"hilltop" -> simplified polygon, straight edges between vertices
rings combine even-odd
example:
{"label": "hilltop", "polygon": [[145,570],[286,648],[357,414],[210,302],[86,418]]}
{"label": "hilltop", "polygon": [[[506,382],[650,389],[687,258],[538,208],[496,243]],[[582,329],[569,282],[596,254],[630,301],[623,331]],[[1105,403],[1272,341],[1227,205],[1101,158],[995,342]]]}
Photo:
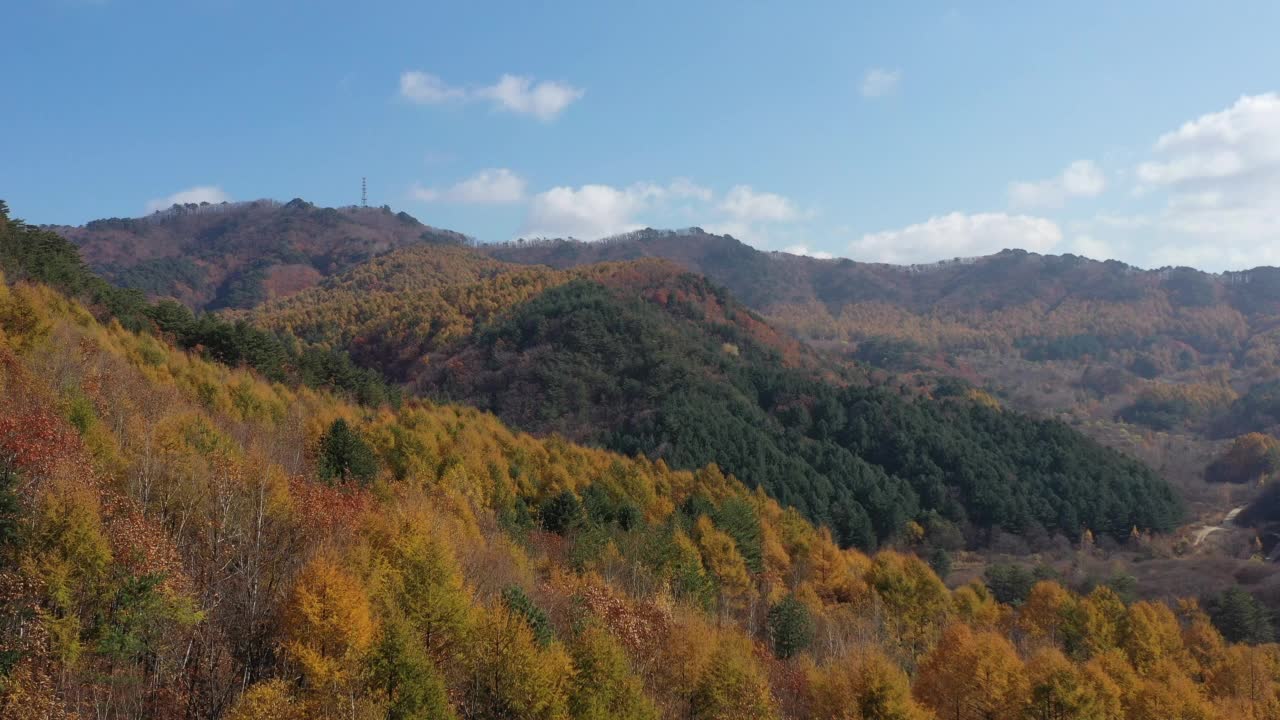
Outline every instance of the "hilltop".
{"label": "hilltop", "polygon": [[95,220],[79,227],[57,226],[46,227],[77,244],[85,261],[105,278],[121,286],[139,289],[151,296],[174,298],[195,309],[250,307],[265,300],[288,295],[371,258],[397,248],[424,242],[457,243],[467,240],[462,235],[424,225],[406,213],[392,213],[389,208],[322,208],[297,198],[287,203],[264,200],[236,203],[176,205],[144,217]]}

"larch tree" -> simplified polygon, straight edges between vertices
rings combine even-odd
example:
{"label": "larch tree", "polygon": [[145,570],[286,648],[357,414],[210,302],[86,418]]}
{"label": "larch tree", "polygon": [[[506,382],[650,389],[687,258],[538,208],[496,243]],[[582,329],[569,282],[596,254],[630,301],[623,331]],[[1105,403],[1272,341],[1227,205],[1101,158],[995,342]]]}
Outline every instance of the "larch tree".
{"label": "larch tree", "polygon": [[963,624],[953,624],[946,629],[937,645],[920,666],[915,687],[916,695],[937,713],[942,720],[1015,720],[1021,716],[1026,703],[1028,686],[1022,662],[1011,644],[1000,635],[990,632],[974,632]]}
{"label": "larch tree", "polygon": [[1226,649],[1216,667],[1212,670],[1208,684],[1209,690],[1219,705],[1230,710],[1232,716],[1253,720],[1280,717],[1280,697],[1277,693],[1277,681],[1280,677],[1280,657],[1275,646],[1261,647],[1242,645],[1236,645]]}
{"label": "larch tree", "polygon": [[722,609],[732,612],[743,610],[755,595],[755,589],[745,561],[737,550],[736,544],[731,536],[717,528],[707,516],[701,516],[697,522],[697,536],[704,562],[716,580],[720,591]]}
{"label": "larch tree", "polygon": [[568,701],[573,674],[573,662],[558,642],[545,650],[540,649],[525,619],[499,603],[488,609],[477,624],[473,642],[468,646],[469,678],[466,682],[464,716],[481,720],[499,720],[516,717],[534,720],[566,720],[570,717]]}
{"label": "larch tree", "polygon": [[625,651],[603,627],[594,622],[587,622],[586,626],[574,637],[569,646],[575,669],[570,691],[569,706],[572,717],[577,720],[657,720],[658,714],[654,705],[644,693],[640,680],[633,672]]}
{"label": "larch tree", "polygon": [[1073,596],[1058,583],[1051,581],[1041,581],[1034,586],[1023,604],[1018,611],[1017,626],[1030,637],[1057,646],[1062,638],[1062,631],[1066,615],[1073,603]]}
{"label": "larch tree", "polygon": [[1041,648],[1027,661],[1027,674],[1029,686],[1029,700],[1026,714],[1029,720],[1111,720],[1118,708],[1099,695],[1093,682],[1078,666],[1072,663],[1056,648]]}
{"label": "larch tree", "polygon": [[330,557],[317,556],[304,567],[297,578],[285,617],[285,640],[283,645],[288,657],[299,666],[305,686],[316,694],[320,703],[337,700],[354,705],[357,688],[358,672],[376,638],[377,624],[368,598],[360,581]]}
{"label": "larch tree", "polygon": [[721,638],[693,693],[690,716],[695,720],[738,720],[742,718],[757,718],[761,720],[778,717],[778,710],[764,674],[754,659],[750,642],[739,636],[725,634]]}

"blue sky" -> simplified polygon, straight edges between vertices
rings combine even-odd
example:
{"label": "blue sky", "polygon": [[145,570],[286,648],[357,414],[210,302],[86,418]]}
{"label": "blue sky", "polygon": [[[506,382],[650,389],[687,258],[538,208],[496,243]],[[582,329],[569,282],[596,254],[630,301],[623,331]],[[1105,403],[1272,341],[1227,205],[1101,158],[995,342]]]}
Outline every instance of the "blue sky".
{"label": "blue sky", "polygon": [[1206,3],[869,3],[823,2],[467,3],[204,0],[17,0],[5,9],[0,65],[8,70],[0,113],[0,197],[32,223],[79,223],[98,217],[140,215],[173,199],[304,198],[325,206],[357,202],[361,176],[369,177],[370,200],[488,241],[543,234],[592,238],[641,226],[699,226],[733,234],[759,247],[896,262],[924,262],[1015,247],[1119,259],[1146,266],[1188,264],[1215,270],[1280,262],[1280,46],[1274,40],[1280,5],[1266,2]]}

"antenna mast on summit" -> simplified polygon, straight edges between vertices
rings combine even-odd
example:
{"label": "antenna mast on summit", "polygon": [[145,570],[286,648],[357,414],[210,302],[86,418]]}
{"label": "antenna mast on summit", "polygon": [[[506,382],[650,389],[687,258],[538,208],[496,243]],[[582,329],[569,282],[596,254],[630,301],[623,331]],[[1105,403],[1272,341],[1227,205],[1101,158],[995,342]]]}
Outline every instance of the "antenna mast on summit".
{"label": "antenna mast on summit", "polygon": [[365,177],[362,177],[361,204],[362,207],[367,207],[367,181]]}

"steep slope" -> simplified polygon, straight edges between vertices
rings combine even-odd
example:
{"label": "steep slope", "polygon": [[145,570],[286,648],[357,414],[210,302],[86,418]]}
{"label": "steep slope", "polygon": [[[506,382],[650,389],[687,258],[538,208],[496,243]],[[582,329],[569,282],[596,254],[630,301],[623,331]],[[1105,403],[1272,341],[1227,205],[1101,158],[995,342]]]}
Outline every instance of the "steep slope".
{"label": "steep slope", "polygon": [[[363,363],[407,380],[417,376],[441,349],[468,336],[476,328],[549,289],[583,277],[645,297],[668,299],[696,280],[672,264],[658,261],[635,263],[606,263],[562,273],[539,267],[529,268],[493,260],[466,246],[425,245],[394,252],[364,264],[294,296],[265,304],[250,314],[258,324],[279,332],[288,332],[308,342],[346,348]],[[721,291],[699,284],[699,306],[685,309],[727,322],[773,350],[789,364],[817,367],[818,362],[810,350],[787,336],[778,333],[737,303],[728,303]]]}
{"label": "steep slope", "polygon": [[676,468],[695,468],[712,462],[835,530],[842,543],[870,547],[894,537],[911,520],[931,523],[939,534],[958,527],[979,545],[995,527],[1021,533],[1038,528],[1072,537],[1084,526],[1121,538],[1134,526],[1168,531],[1181,513],[1170,489],[1140,465],[1087,441],[1065,427],[993,409],[963,394],[943,401],[899,396],[895,391],[871,388],[857,369],[843,369],[782,336],[717,286],[662,261],[607,263],[567,271],[494,265],[466,247],[404,249],[255,313],[255,322],[279,332],[296,332],[309,341],[349,348],[354,356],[407,380],[419,394],[476,405],[523,429],[662,459]]}
{"label": "steep slope", "polygon": [[343,392],[367,404],[378,404],[398,394],[377,372],[355,366],[345,352],[326,349],[258,329],[243,321],[233,322],[206,313],[198,317],[188,308],[170,299],[151,304],[140,290],[113,286],[94,273],[84,262],[73,244],[48,229],[34,227],[9,216],[7,205],[0,200],[0,264],[11,281],[33,281],[47,284],[87,304],[99,318],[110,318],[133,330],[158,330],[181,347],[199,350],[202,354],[232,366],[250,366],[273,381],[291,381]]}
{"label": "steep slope", "polygon": [[394,214],[387,208],[319,208],[298,198],[284,205],[272,201],[174,206],[144,218],[96,220],[80,227],[49,227],[75,243],[89,265],[113,282],[157,296],[173,297],[195,309],[230,307],[249,307],[267,299],[288,295],[388,250],[422,242],[463,243],[464,236],[423,225],[405,213]]}
{"label": "steep slope", "polygon": [[808,342],[932,386],[943,377],[958,376],[997,395],[1016,408],[1041,414],[1061,415],[1097,439],[1138,455],[1181,485],[1203,511],[1226,510],[1244,499],[1235,495],[1225,499],[1202,482],[1202,470],[1219,451],[1218,441],[1251,431],[1280,431],[1280,411],[1274,388],[1280,356],[1280,269],[1264,268],[1214,275],[1183,267],[1145,271],[1112,261],[1099,262],[1071,255],[1049,257],[1012,249],[990,256],[906,267],[759,252],[729,237],[712,235],[696,229],[678,232],[646,230],[594,243],[558,240],[510,243],[485,247],[494,258],[566,268],[607,259],[665,257],[721,283],[775,325]]}
{"label": "steep slope", "polygon": [[[957,696],[984,716],[1025,717],[1047,707],[1103,707],[1113,717],[1239,718],[1280,703],[1272,647],[1229,644],[1195,603],[1126,602],[1105,585],[1082,595],[1047,580],[1003,605],[981,583],[950,589],[914,554],[886,551],[873,556],[837,548],[828,534],[712,467],[690,471],[510,431],[487,413],[418,401],[374,409],[214,363],[113,323],[44,285],[0,279],[0,562],[0,713],[6,718],[202,719],[430,717],[559,720],[685,718],[842,718],[852,709],[907,720],[954,714]],[[1248,595],[1223,606],[1219,625],[1234,634]],[[1266,623],[1251,622],[1246,640],[1266,641]]]}

